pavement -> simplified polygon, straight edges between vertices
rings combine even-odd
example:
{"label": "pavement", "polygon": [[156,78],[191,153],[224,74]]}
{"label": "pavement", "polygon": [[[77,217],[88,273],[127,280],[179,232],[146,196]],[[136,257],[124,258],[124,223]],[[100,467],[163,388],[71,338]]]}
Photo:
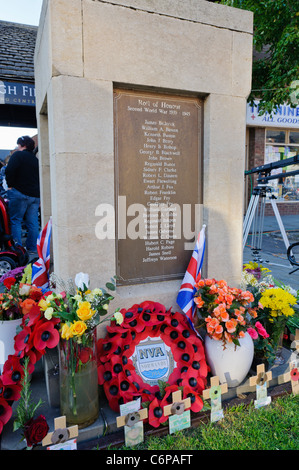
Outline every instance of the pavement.
{"label": "pavement", "polygon": [[[264,266],[269,268],[274,278],[287,285],[290,285],[294,290],[299,290],[299,269],[294,272],[297,267],[291,265],[287,257],[287,249],[277,221],[275,216],[265,216],[264,221],[261,250],[256,252],[251,244],[251,232],[249,234],[243,254],[243,263],[256,260]],[[280,216],[286,233],[289,244],[299,242],[299,215]],[[296,260],[299,264],[299,245],[293,251]]]}
{"label": "pavement", "polygon": [[[260,263],[269,268],[276,279],[285,284],[291,285],[295,290],[299,290],[299,271],[293,272],[294,268],[290,265],[286,254],[287,250],[275,216],[265,216],[261,250],[257,254],[253,250],[251,244],[251,237],[250,233],[244,251],[244,262],[254,261],[257,256]],[[54,418],[60,416],[59,403],[59,376],[55,366],[58,361],[58,356],[51,349],[51,353],[44,356],[42,360],[37,363],[31,382],[32,399],[35,404],[41,398],[43,402],[36,415],[43,414],[46,418],[51,432],[54,428]],[[110,433],[122,432],[116,426],[116,420],[117,414],[110,409],[104,396],[100,394],[100,414],[96,422],[87,428],[79,430],[78,443],[78,449],[83,448],[88,449],[88,442],[93,443],[100,437]],[[13,425],[17,404],[17,401],[13,405],[13,417],[4,428],[0,440],[0,450],[20,450],[24,448],[24,442],[19,431],[13,432]],[[299,241],[299,216],[282,216],[282,221],[290,244]],[[272,380],[268,386],[275,386],[280,383],[280,378],[287,369],[290,352],[284,348],[285,364],[272,367]],[[255,390],[249,383],[248,378],[240,386],[229,390],[223,397],[223,401],[230,400],[239,395],[249,393]],[[51,393],[47,386],[51,382]],[[299,249],[297,259],[299,263]]]}

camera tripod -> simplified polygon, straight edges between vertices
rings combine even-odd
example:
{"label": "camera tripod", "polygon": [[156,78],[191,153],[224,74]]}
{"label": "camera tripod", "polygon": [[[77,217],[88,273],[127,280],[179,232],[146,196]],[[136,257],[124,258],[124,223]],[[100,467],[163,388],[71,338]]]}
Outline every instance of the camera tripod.
{"label": "camera tripod", "polygon": [[[264,261],[258,256],[262,246],[263,228],[264,224],[265,206],[267,197],[271,204],[287,251],[290,245],[276,202],[276,198],[272,193],[271,195],[272,188],[266,184],[259,184],[254,188],[244,220],[243,231],[243,251],[247,241],[250,228],[252,227],[252,239],[251,244],[253,253],[255,256],[254,261]],[[284,265],[278,265],[281,266],[288,267]]]}

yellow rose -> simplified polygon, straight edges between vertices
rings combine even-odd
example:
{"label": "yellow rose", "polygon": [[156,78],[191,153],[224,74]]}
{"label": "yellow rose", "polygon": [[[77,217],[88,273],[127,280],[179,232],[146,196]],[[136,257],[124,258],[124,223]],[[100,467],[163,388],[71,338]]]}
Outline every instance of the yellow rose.
{"label": "yellow rose", "polygon": [[46,310],[48,308],[48,304],[46,300],[45,299],[41,299],[38,304],[38,305],[41,309],[42,310]]}
{"label": "yellow rose", "polygon": [[74,336],[81,336],[85,331],[87,327],[85,323],[82,321],[74,321],[76,322],[72,323],[70,327],[71,333]]}
{"label": "yellow rose", "polygon": [[85,301],[79,303],[79,307],[76,312],[78,317],[83,321],[89,320],[94,315],[95,311],[91,309],[91,306],[89,302]]}
{"label": "yellow rose", "polygon": [[73,336],[71,330],[69,326],[65,323],[62,327],[60,331],[61,331],[61,336],[63,339],[67,339],[67,340],[71,338]]}

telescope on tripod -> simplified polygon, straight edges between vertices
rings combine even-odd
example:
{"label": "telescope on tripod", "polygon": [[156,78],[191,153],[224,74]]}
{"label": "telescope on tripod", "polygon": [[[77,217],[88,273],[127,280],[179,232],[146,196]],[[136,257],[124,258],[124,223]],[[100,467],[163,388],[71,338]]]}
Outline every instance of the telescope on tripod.
{"label": "telescope on tripod", "polygon": [[[299,242],[290,245],[278,208],[276,202],[276,196],[272,192],[272,187],[268,185],[268,181],[276,179],[280,179],[299,174],[299,167],[297,170],[270,175],[272,171],[288,166],[299,164],[299,155],[280,161],[274,162],[259,166],[245,172],[246,175],[258,173],[257,185],[253,190],[245,217],[243,227],[243,250],[244,250],[251,227],[252,238],[251,243],[253,252],[258,260],[258,254],[261,249],[263,232],[265,209],[266,200],[270,201],[276,219],[287,251],[287,256],[291,266],[299,266],[292,252],[292,248],[299,245]],[[289,274],[298,270],[298,267]]]}

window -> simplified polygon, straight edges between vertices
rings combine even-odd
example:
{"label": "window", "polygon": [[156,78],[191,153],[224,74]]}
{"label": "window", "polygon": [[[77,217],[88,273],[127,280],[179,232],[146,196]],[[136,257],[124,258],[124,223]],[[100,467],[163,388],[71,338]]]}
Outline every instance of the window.
{"label": "window", "polygon": [[[299,130],[266,129],[265,156],[265,164],[283,160],[289,158],[293,157],[299,154]],[[279,201],[299,201],[299,165],[297,164],[276,169],[271,172],[271,175],[285,173],[293,171],[298,171],[298,175],[289,176],[269,181],[269,185],[271,185],[273,189],[273,194],[277,197]]]}

